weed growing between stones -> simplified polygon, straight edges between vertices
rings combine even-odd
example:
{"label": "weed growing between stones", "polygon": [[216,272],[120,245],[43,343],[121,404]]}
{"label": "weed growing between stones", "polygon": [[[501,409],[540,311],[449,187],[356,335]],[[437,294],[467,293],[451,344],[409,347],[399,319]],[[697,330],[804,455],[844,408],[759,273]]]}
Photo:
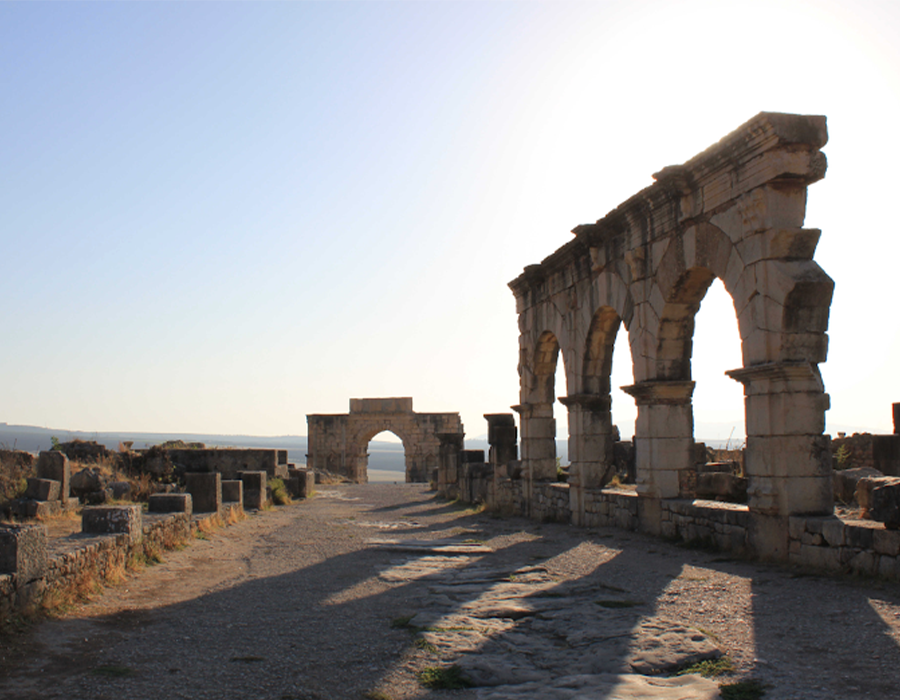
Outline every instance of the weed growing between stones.
{"label": "weed growing between stones", "polygon": [[464,677],[460,668],[456,665],[448,667],[432,667],[426,668],[417,673],[417,678],[422,686],[432,689],[462,689],[471,687],[471,683]]}
{"label": "weed growing between stones", "polygon": [[437,647],[423,638],[419,638],[415,640],[414,645],[418,648],[430,654],[438,655],[439,653]]}
{"label": "weed growing between stones", "polygon": [[734,671],[734,665],[730,658],[724,655],[716,659],[707,659],[688,666],[677,671],[676,675],[698,674],[705,678],[714,678]]}
{"label": "weed growing between stones", "polygon": [[758,700],[765,695],[765,686],[758,681],[750,679],[720,686],[720,693],[723,700]]}

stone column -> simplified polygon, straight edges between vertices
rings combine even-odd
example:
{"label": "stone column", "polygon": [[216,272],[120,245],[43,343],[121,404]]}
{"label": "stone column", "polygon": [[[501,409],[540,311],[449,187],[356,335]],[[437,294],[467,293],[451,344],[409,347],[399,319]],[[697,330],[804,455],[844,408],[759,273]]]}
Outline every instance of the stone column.
{"label": "stone column", "polygon": [[647,381],[621,388],[635,399],[638,410],[634,437],[636,468],[637,493],[641,496],[653,499],[677,498],[681,495],[682,471],[694,469],[693,438],[692,393],[695,385],[694,381]]}
{"label": "stone column", "polygon": [[613,453],[614,439],[611,416],[611,400],[610,395],[578,394],[558,399],[568,408],[569,434],[568,446],[570,466],[569,483],[587,489],[600,489],[608,483],[613,467]]}
{"label": "stone column", "polygon": [[511,407],[520,414],[523,471],[526,479],[531,482],[538,481],[556,481],[556,422],[553,416],[553,405],[549,403],[535,403],[515,406]]}
{"label": "stone column", "polygon": [[459,498],[459,469],[460,453],[463,449],[464,439],[464,433],[438,433],[436,437],[440,440],[438,474],[438,495],[447,498]]}
{"label": "stone column", "polygon": [[745,456],[745,472],[749,480],[748,503],[751,511],[763,515],[785,517],[796,514],[831,514],[833,509],[832,471],[830,441],[823,433],[825,426],[825,412],[830,406],[817,365],[807,362],[774,362],[729,371],[725,374],[744,384],[747,440]]}
{"label": "stone column", "polygon": [[513,414],[505,413],[503,414],[485,414],[484,417],[488,424],[489,462],[494,468],[496,473],[497,469],[518,458],[518,448],[517,444],[518,434]]}

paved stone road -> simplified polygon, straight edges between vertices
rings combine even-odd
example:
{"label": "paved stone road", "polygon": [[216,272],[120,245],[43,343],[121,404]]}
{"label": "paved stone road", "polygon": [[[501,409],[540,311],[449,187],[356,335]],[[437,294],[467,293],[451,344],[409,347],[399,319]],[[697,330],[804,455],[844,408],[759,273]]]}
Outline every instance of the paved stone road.
{"label": "paved stone road", "polygon": [[[718,698],[716,683],[693,676],[668,678],[674,667],[725,653],[736,669],[722,683],[752,677],[769,685],[766,698],[900,698],[900,590],[896,585],[824,579],[683,549],[633,533],[499,519],[439,501],[421,485],[323,486],[312,501],[258,514],[168,557],[61,620],[49,621],[0,647],[0,697],[11,700],[30,698],[244,698],[309,700],[439,698],[507,700],[514,698]],[[455,664],[480,687],[464,690],[428,690],[415,679],[418,671]]]}

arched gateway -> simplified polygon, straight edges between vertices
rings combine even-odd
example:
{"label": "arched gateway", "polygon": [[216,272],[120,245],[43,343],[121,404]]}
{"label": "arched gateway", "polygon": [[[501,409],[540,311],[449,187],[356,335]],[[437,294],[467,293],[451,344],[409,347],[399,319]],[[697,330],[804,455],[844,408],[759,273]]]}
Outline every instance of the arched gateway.
{"label": "arched gateway", "polygon": [[440,441],[438,434],[464,434],[459,413],[415,413],[412,409],[412,397],[390,398],[350,399],[350,414],[307,414],[308,430],[308,444],[307,467],[342,475],[358,483],[367,483],[368,443],[376,435],[385,430],[393,432],[402,440],[405,453],[407,482],[423,482],[428,480],[432,470],[438,466]]}

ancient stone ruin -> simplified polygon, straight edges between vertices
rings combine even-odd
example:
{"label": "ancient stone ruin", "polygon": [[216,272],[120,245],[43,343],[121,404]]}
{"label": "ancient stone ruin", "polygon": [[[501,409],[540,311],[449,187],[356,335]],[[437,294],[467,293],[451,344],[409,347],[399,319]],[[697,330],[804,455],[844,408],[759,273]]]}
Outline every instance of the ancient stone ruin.
{"label": "ancient stone ruin", "polygon": [[308,428],[308,446],[307,467],[318,473],[325,472],[342,476],[356,483],[367,483],[368,448],[371,439],[380,432],[387,430],[392,432],[402,440],[405,454],[407,482],[422,482],[430,480],[438,465],[440,441],[439,434],[463,435],[463,427],[458,413],[417,413],[412,410],[412,397],[350,399],[350,414],[312,414],[307,416]]}
{"label": "ancient stone ruin", "polygon": [[[498,510],[591,526],[613,524],[759,556],[837,570],[855,570],[898,576],[898,538],[877,523],[849,524],[834,516],[831,439],[823,434],[829,401],[818,368],[827,356],[827,327],[834,283],[813,259],[821,231],[804,228],[807,187],[825,175],[826,118],[763,112],[684,165],[667,167],[653,177],[657,181],[596,222],[575,227],[573,240],[511,282],[519,320],[519,379],[520,460],[472,460],[462,446],[445,440],[438,483],[445,494],[484,502]],[[691,357],[694,317],[709,286],[718,277],[733,301],[741,339],[743,365],[726,373],[744,386],[747,440],[739,477],[733,473],[734,462],[709,464],[706,449],[695,443],[693,434]],[[622,388],[635,399],[638,410],[634,440],[636,489],[608,488],[614,469],[615,432],[611,412],[610,381],[613,344],[620,330],[627,334],[635,384]],[[570,467],[567,483],[557,483],[555,399],[568,409]],[[719,504],[696,498],[719,490],[740,494],[746,489],[746,504]],[[563,360],[565,387],[554,386],[558,361]],[[489,427],[501,419],[489,415]]]}

